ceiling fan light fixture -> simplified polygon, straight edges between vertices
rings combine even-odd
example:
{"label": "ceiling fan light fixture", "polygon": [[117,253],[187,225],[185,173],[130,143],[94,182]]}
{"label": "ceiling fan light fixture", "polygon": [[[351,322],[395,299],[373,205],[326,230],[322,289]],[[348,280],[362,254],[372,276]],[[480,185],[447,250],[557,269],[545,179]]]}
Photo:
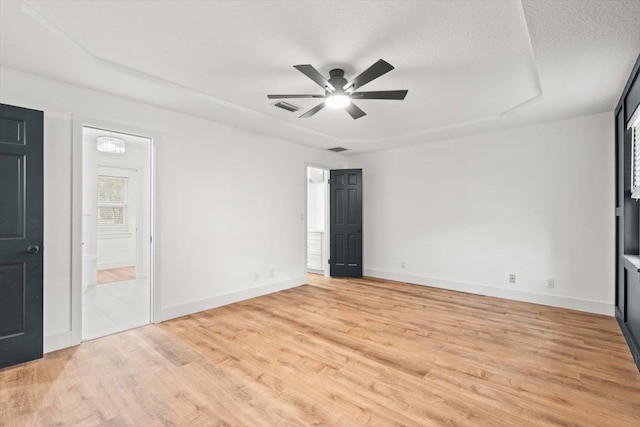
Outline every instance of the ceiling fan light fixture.
{"label": "ceiling fan light fixture", "polygon": [[351,98],[343,92],[337,92],[327,95],[325,103],[328,108],[337,109],[341,109],[345,108],[351,104]]}

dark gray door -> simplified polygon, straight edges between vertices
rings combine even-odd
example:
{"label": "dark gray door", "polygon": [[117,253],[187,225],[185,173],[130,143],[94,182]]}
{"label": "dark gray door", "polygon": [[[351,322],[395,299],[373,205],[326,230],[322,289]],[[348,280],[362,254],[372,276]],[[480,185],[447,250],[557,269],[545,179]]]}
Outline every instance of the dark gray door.
{"label": "dark gray door", "polygon": [[43,357],[43,258],[41,249],[43,238],[43,112],[0,104],[0,368]]}
{"label": "dark gray door", "polygon": [[330,276],[335,277],[362,277],[362,169],[357,169],[330,170]]}

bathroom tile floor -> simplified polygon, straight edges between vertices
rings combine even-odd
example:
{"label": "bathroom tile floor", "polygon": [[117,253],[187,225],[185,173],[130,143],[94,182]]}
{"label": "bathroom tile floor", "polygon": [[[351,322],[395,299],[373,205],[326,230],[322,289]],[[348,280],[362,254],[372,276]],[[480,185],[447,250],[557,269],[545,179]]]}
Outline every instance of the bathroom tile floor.
{"label": "bathroom tile floor", "polygon": [[149,278],[138,279],[111,283],[88,287],[84,294],[83,309],[83,340],[89,340],[145,325],[150,322]]}

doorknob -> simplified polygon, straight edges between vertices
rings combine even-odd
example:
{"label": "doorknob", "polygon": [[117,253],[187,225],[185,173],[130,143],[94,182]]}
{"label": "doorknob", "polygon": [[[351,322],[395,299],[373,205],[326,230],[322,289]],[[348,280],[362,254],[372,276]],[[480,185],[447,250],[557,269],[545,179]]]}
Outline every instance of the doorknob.
{"label": "doorknob", "polygon": [[40,247],[37,245],[29,245],[26,249],[27,253],[32,254],[38,254],[40,251]]}

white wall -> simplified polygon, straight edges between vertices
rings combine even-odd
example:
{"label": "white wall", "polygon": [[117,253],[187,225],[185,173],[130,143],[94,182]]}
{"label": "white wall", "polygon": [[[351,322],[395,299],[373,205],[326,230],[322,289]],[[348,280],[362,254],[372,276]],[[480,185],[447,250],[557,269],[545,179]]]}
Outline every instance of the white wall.
{"label": "white wall", "polygon": [[[613,315],[614,206],[614,130],[612,113],[607,113],[533,126],[351,157],[349,167],[362,167],[364,176],[364,261],[365,275],[571,308]],[[555,279],[555,288],[548,289],[545,282],[550,278]],[[517,284],[509,284],[508,276],[516,273]]]}
{"label": "white wall", "polygon": [[[364,168],[364,274],[610,314],[613,310],[613,117],[609,113],[494,133],[351,157],[350,166]],[[45,348],[49,351],[72,344],[71,268],[82,260],[71,259],[72,203],[72,115],[85,116],[149,131],[156,141],[157,197],[156,250],[157,321],[303,283],[305,279],[305,162],[343,168],[346,158],[185,115],[0,67],[0,102],[45,111]],[[547,290],[545,280],[555,278],[555,289]],[[507,284],[510,272],[517,275],[516,285]]]}
{"label": "white wall", "polygon": [[[51,350],[74,344],[71,314],[71,271],[81,260],[71,260],[72,212],[72,115],[85,116],[139,129],[149,129],[156,142],[156,253],[157,321],[249,297],[305,283],[305,204],[306,162],[341,166],[345,158],[329,152],[311,149],[285,141],[262,136],[216,123],[0,67],[0,102],[45,111],[45,158],[45,253],[45,350]],[[275,277],[268,277],[272,268]]]}

